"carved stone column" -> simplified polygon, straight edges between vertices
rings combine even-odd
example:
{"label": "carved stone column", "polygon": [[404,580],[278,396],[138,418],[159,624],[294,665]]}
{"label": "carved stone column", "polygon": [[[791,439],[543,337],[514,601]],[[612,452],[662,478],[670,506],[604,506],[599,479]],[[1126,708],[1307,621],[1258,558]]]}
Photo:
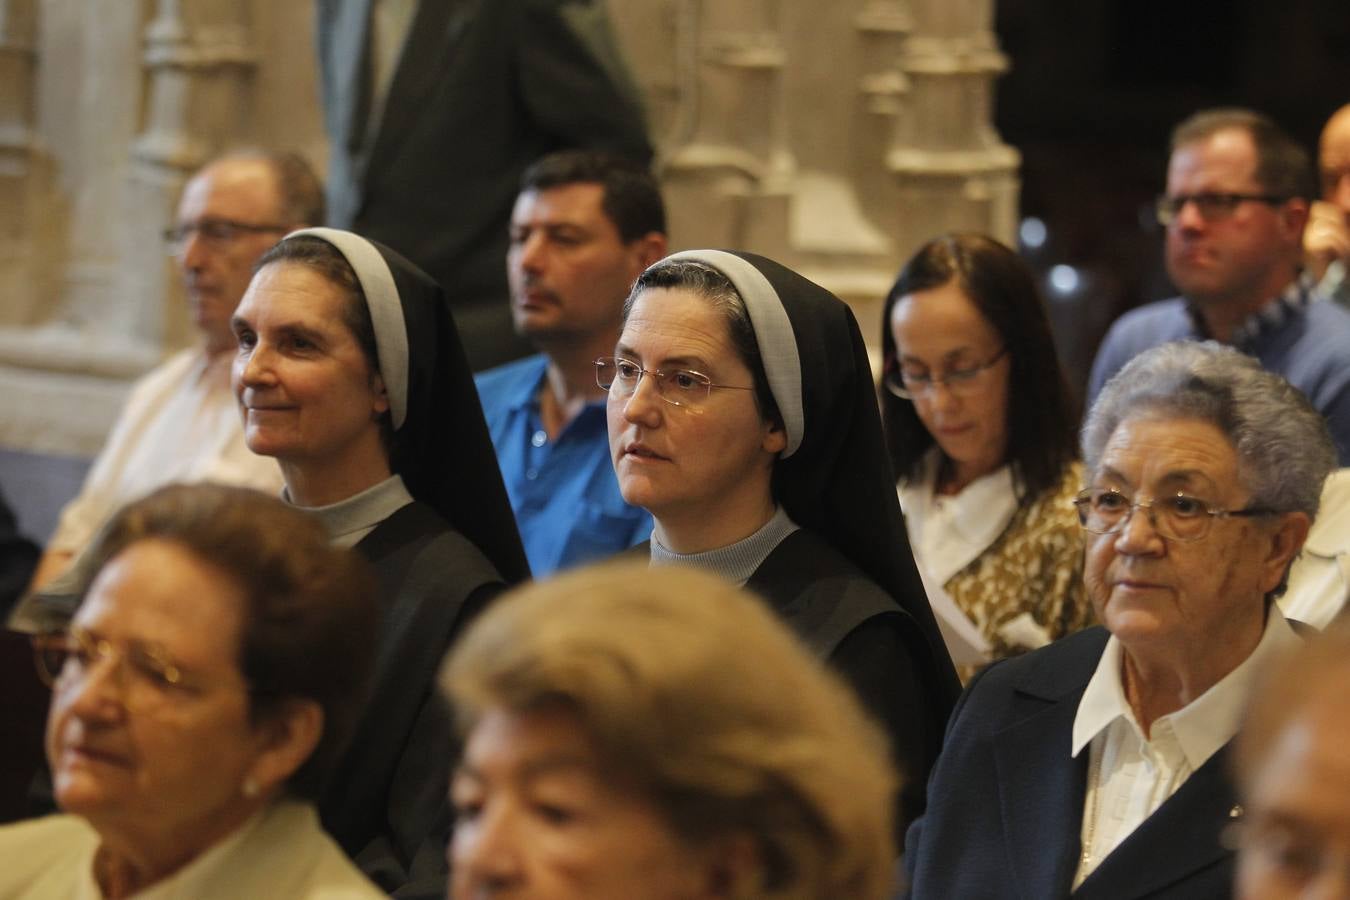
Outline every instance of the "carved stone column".
{"label": "carved stone column", "polygon": [[899,208],[906,212],[897,231],[904,254],[935,233],[955,229],[981,230],[1009,243],[1014,240],[1017,220],[1019,154],[1001,141],[992,124],[992,81],[1007,68],[1007,59],[998,49],[992,29],[992,0],[922,0],[915,5],[915,31],[905,42],[899,63],[911,86],[903,113],[897,120],[886,164],[899,184]]}
{"label": "carved stone column", "polygon": [[784,242],[781,225],[786,219],[786,195],[794,165],[787,138],[782,81],[785,51],[779,27],[780,0],[746,0],[732,4],[709,0],[681,0],[676,4],[675,67],[681,75],[677,118],[684,122],[665,151],[664,185],[672,233],[703,246],[744,246],[752,243],[765,249]]}
{"label": "carved stone column", "polygon": [[36,0],[0,0],[0,297],[6,298],[0,318],[4,324],[19,324],[28,321],[31,309],[31,284],[36,268],[32,265],[33,201],[33,183],[36,153],[34,131],[36,44]]}
{"label": "carved stone column", "polygon": [[226,147],[247,142],[251,133],[250,102],[251,79],[257,62],[250,45],[250,4],[209,0],[158,0],[154,16],[145,29],[143,61],[148,86],[144,122],[133,144],[127,182],[129,241],[125,244],[129,294],[143,299],[132,326],[138,332],[172,348],[192,340],[178,273],[165,253],[161,233],[165,223],[171,221],[181,188],[192,172]]}

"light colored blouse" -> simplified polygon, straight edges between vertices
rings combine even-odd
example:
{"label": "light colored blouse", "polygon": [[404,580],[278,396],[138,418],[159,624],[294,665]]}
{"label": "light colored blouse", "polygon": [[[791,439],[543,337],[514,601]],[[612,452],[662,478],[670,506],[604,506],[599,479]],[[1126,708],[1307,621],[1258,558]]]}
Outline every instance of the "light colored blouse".
{"label": "light colored blouse", "polygon": [[[279,800],[172,875],[133,895],[136,900],[234,900],[238,898],[284,897],[290,900],[372,900],[385,897],[346,857],[336,843],[321,830],[314,807],[295,800]],[[93,877],[93,863],[101,839],[84,819],[70,815],[56,815],[0,827],[0,896],[10,900],[101,900],[102,894]]]}
{"label": "light colored blouse", "polygon": [[[1094,618],[1082,579],[1084,542],[1072,502],[1082,485],[1082,465],[1077,462],[1067,466],[1058,484],[1036,496],[1018,499],[1010,470],[1006,467],[973,482],[957,495],[942,498],[934,495],[939,455],[936,447],[926,458],[918,480],[899,485],[899,495],[916,561],[931,584],[939,584],[985,639],[993,660],[1036,648],[1092,624]],[[973,665],[958,667],[965,681],[977,670]]]}

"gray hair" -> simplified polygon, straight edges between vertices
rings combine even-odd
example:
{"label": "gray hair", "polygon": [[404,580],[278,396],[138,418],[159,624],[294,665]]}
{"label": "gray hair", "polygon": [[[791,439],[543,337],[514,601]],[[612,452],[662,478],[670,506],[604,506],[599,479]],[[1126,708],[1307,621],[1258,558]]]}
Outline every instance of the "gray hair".
{"label": "gray hair", "polygon": [[1256,359],[1216,342],[1183,341],[1160,345],[1135,357],[1107,383],[1088,415],[1082,430],[1083,459],[1090,477],[1096,473],[1105,446],[1122,421],[1145,414],[1210,422],[1226,435],[1238,456],[1239,480],[1251,493],[1251,505],[1283,512],[1301,512],[1315,518],[1325,477],[1338,466],[1335,448],[1323,418],[1303,394],[1278,375],[1264,369]]}

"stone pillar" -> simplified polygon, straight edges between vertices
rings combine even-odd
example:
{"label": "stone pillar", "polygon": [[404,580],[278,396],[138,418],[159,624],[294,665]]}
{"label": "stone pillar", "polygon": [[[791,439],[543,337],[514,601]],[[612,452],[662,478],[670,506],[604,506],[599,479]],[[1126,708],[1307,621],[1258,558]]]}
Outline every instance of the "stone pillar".
{"label": "stone pillar", "polygon": [[37,25],[36,0],[0,0],[0,297],[7,298],[0,311],[0,324],[27,324],[32,314],[32,294],[29,288],[37,270],[32,262],[35,162],[37,156],[34,135],[36,44]]}
{"label": "stone pillar", "polygon": [[675,119],[684,123],[664,149],[664,185],[672,234],[702,246],[744,246],[751,243],[768,253],[785,242],[786,198],[794,163],[788,144],[782,82],[785,53],[780,27],[780,0],[746,0],[734,4],[713,0],[678,0],[675,9],[677,25],[675,39],[676,71],[681,73]]}
{"label": "stone pillar", "polygon": [[250,88],[256,60],[250,45],[250,4],[213,0],[158,0],[154,17],[146,26],[142,61],[146,75],[147,93],[144,121],[132,147],[127,186],[126,294],[141,299],[129,324],[133,331],[167,347],[179,346],[193,339],[177,270],[166,254],[161,230],[172,218],[181,188],[192,172],[226,147],[250,141]]}
{"label": "stone pillar", "polygon": [[993,0],[923,0],[915,6],[914,32],[905,42],[899,63],[911,86],[903,114],[898,117],[886,163],[898,183],[901,225],[897,232],[902,254],[908,254],[932,234],[953,229],[980,230],[1010,244],[1015,239],[1019,183],[1016,172],[1021,158],[1014,149],[1002,143],[992,124],[992,93],[994,79],[1007,68],[1007,59],[998,49],[992,29]]}

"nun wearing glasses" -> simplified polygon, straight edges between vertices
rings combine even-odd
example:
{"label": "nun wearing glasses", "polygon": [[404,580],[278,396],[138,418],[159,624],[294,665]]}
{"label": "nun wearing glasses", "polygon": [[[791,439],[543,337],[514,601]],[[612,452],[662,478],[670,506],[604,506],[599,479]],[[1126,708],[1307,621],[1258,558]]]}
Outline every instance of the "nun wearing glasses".
{"label": "nun wearing glasses", "polygon": [[624,324],[614,357],[597,360],[598,384],[608,389],[609,447],[624,500],[648,510],[655,520],[650,552],[652,566],[689,565],[711,570],[760,594],[817,653],[850,682],[867,708],[887,728],[903,781],[900,821],[917,816],[927,775],[959,686],[910,554],[882,438],[865,348],[850,309],[828,291],[773,261],[749,253],[703,250],[677,253],[651,266],[639,277],[624,307]]}
{"label": "nun wearing glasses", "polygon": [[1082,429],[1086,485],[1075,501],[1086,540],[1085,584],[1102,627],[1090,628],[1027,654],[993,663],[973,679],[958,705],[931,780],[927,811],[908,833],[905,856],[912,897],[1143,898],[1210,898],[1231,896],[1235,850],[1222,836],[1244,813],[1231,778],[1231,747],[1261,669],[1304,643],[1275,603],[1317,512],[1322,484],[1338,462],[1324,419],[1300,392],[1253,358],[1215,342],[1163,344],[1136,357],[1105,386]]}
{"label": "nun wearing glasses", "polygon": [[231,323],[239,345],[232,375],[250,450],[277,458],[286,484],[284,499],[321,519],[337,544],[353,547],[371,561],[379,578],[381,617],[372,699],[318,804],[325,827],[379,886],[407,895],[444,894],[447,779],[451,726],[434,693],[436,669],[455,636],[504,586],[528,578],[528,569],[467,364],[441,290],[430,278],[395,252],[351,233],[319,227],[292,233],[264,255]]}

